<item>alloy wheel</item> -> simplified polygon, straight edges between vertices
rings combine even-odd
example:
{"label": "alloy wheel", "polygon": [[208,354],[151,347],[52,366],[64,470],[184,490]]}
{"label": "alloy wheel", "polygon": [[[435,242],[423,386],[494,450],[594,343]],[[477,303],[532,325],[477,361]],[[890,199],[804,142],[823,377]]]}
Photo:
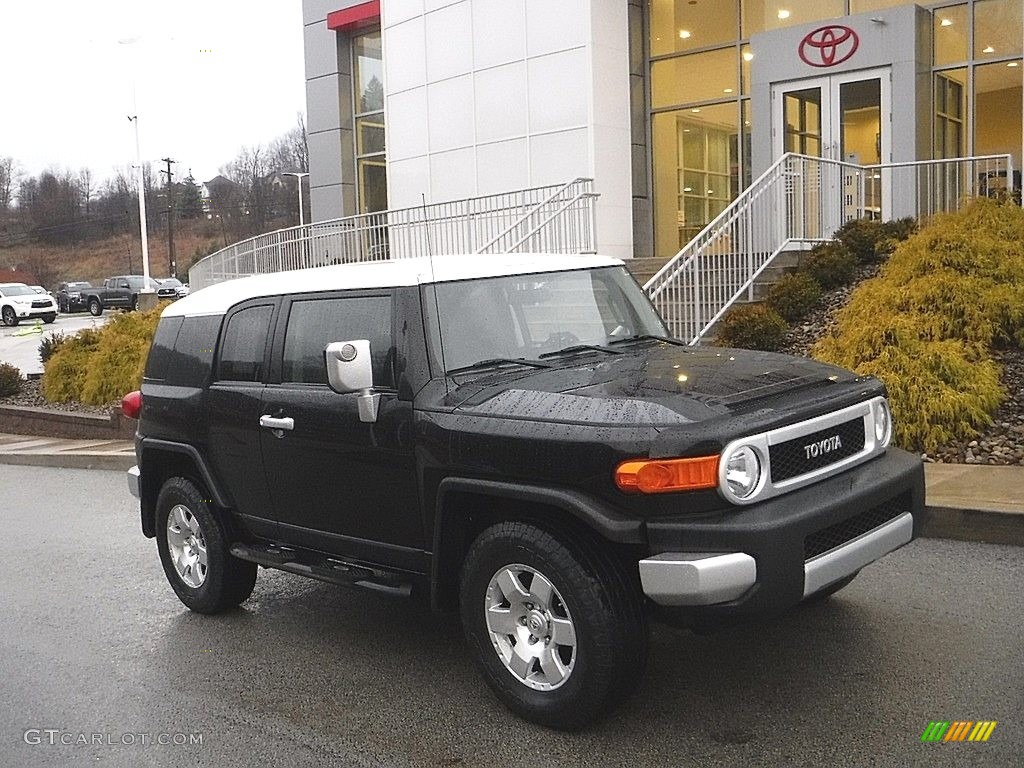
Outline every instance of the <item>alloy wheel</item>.
{"label": "alloy wheel", "polygon": [[198,521],[186,506],[178,504],[169,511],[167,523],[167,541],[171,560],[178,575],[185,584],[194,589],[201,587],[206,578],[208,567],[206,540]]}
{"label": "alloy wheel", "polygon": [[550,580],[534,568],[521,564],[512,564],[500,568],[490,580],[487,590],[485,608],[486,623],[493,647],[504,665],[514,677],[531,689],[544,691],[553,690],[564,684],[572,674],[577,654],[577,640],[573,620],[563,599]]}

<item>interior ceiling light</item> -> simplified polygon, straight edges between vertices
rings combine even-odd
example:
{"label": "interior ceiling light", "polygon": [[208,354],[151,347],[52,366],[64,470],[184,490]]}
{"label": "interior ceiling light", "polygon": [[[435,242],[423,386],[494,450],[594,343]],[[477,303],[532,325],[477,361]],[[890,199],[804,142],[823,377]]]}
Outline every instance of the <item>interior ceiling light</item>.
{"label": "interior ceiling light", "polygon": [[1006,65],[1009,67],[1013,68],[1018,66],[1019,65],[1018,62],[1010,62]]}
{"label": "interior ceiling light", "polygon": [[750,51],[747,51],[743,52],[742,57],[745,61],[749,62],[750,61],[754,58],[754,54]]}
{"label": "interior ceiling light", "polygon": [[778,19],[783,20],[790,18],[791,13],[788,9],[779,9],[777,15]]}
{"label": "interior ceiling light", "polygon": [[678,34],[680,39],[689,39],[691,36],[691,32],[685,29],[681,29]]}
{"label": "interior ceiling light", "polygon": [[723,90],[723,94],[724,93],[728,94],[733,93],[733,89],[731,88],[727,88]]}
{"label": "interior ceiling light", "polygon": [[983,49],[983,53],[988,54],[994,53],[995,51],[994,47],[990,45],[991,46],[988,46]]}
{"label": "interior ceiling light", "polygon": [[951,19],[947,18],[943,18],[940,23],[940,26],[944,27],[948,27],[952,25],[953,23]]}
{"label": "interior ceiling light", "polygon": [[699,113],[701,112],[700,108],[694,108],[690,110],[693,113]]}

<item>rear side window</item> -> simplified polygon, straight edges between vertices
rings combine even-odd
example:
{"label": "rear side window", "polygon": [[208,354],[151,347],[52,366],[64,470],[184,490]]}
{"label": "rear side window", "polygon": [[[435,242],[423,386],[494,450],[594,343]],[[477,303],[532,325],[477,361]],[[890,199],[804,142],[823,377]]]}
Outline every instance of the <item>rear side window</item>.
{"label": "rear side window", "polygon": [[160,320],[156,330],[146,363],[145,379],[161,380],[165,379],[178,334],[183,322],[183,317],[171,317]]}
{"label": "rear side window", "polygon": [[392,296],[364,296],[360,297],[330,298],[294,301],[291,305],[285,339],[282,376],[282,382],[327,384],[324,356],[325,347],[332,342],[365,339],[370,341],[374,386],[393,387],[394,383],[390,352],[392,347]]}
{"label": "rear side window", "polygon": [[180,386],[202,387],[209,378],[212,368],[213,353],[223,316],[202,316],[186,317],[182,323],[174,345],[174,350],[169,360],[165,377],[168,384]]}
{"label": "rear side window", "polygon": [[225,330],[221,347],[218,375],[219,380],[249,382],[257,382],[262,379],[264,354],[273,312],[272,305],[259,305],[245,308],[231,315]]}

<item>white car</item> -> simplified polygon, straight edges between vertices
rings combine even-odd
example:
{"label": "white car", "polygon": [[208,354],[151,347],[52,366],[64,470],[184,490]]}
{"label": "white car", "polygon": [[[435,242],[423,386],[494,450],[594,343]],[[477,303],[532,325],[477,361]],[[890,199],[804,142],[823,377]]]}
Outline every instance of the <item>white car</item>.
{"label": "white car", "polygon": [[40,318],[47,323],[53,323],[59,311],[53,298],[45,294],[38,293],[30,287],[23,283],[0,283],[0,319],[6,326],[16,326],[22,320]]}

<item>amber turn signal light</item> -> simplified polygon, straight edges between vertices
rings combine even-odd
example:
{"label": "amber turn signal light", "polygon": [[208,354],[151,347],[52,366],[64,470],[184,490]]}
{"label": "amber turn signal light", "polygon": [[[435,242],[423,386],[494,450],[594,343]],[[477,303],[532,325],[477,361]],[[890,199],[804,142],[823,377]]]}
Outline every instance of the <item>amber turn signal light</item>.
{"label": "amber turn signal light", "polygon": [[714,456],[676,459],[632,460],[621,463],[617,468],[615,474],[615,482],[619,489],[626,492],[657,493],[714,488],[718,485],[719,456]]}

